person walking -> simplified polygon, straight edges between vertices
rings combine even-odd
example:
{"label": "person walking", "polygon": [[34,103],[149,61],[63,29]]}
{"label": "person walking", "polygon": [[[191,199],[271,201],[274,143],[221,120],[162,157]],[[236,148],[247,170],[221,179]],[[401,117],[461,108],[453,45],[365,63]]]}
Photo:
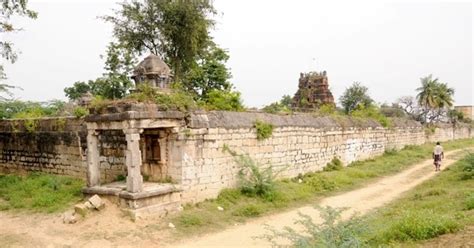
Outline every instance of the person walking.
{"label": "person walking", "polygon": [[435,170],[436,171],[440,171],[441,163],[442,159],[444,159],[444,153],[443,148],[440,143],[441,142],[437,142],[432,155],[434,160]]}

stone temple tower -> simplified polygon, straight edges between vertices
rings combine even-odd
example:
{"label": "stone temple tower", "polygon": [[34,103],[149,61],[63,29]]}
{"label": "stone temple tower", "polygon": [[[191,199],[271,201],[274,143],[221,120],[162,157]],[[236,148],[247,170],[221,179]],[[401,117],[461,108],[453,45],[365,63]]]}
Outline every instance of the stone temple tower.
{"label": "stone temple tower", "polygon": [[170,69],[166,63],[158,56],[153,54],[151,54],[148,56],[135,67],[132,78],[135,82],[135,86],[137,87],[141,84],[147,83],[152,87],[157,89],[164,90],[169,89],[172,81],[173,76]]}
{"label": "stone temple tower", "polygon": [[327,104],[335,106],[334,99],[333,95],[329,89],[328,79],[326,71],[320,72],[321,73],[316,72],[300,73],[299,84],[299,88],[294,97],[293,96],[293,101],[292,106],[297,109],[306,110],[317,108],[324,104]]}

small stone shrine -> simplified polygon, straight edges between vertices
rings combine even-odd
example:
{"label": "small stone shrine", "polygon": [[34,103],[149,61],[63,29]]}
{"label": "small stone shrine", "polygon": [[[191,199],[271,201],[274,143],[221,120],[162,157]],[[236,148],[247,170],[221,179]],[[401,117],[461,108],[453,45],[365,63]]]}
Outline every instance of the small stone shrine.
{"label": "small stone shrine", "polygon": [[136,88],[145,83],[149,84],[153,88],[163,90],[169,89],[172,81],[173,76],[169,67],[159,56],[152,54],[149,55],[135,67],[132,78],[135,82]]}

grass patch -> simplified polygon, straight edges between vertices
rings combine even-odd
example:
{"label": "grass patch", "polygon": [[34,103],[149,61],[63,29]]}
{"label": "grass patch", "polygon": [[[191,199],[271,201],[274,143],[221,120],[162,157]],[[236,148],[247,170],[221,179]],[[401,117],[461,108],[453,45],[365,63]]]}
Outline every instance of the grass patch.
{"label": "grass patch", "polygon": [[0,175],[0,206],[0,210],[18,209],[31,210],[41,212],[46,212],[50,213],[60,211],[70,206],[72,202],[75,202],[81,198],[81,189],[85,183],[81,180],[63,176],[51,175],[36,173],[31,173],[26,176],[8,175]]}
{"label": "grass patch", "polygon": [[[169,221],[175,224],[178,234],[185,236],[220,230],[225,227],[256,217],[307,204],[323,197],[364,185],[380,177],[396,173],[418,162],[431,158],[433,143],[419,146],[409,146],[397,152],[388,152],[383,155],[370,160],[354,162],[347,166],[337,170],[308,173],[292,179],[275,180],[272,192],[263,196],[245,194],[239,189],[226,189],[221,192],[217,199],[210,200],[187,207],[184,211],[177,215],[169,217]],[[197,214],[207,221],[202,223],[199,228],[187,225],[182,225],[179,220],[185,214]],[[474,139],[442,143],[446,151],[456,149],[474,146]],[[439,189],[438,191],[424,192],[420,197],[435,197],[439,195],[450,195]],[[224,207],[224,211],[217,211],[218,206]]]}
{"label": "grass patch", "polygon": [[465,226],[474,224],[474,179],[464,179],[463,175],[467,173],[464,169],[474,162],[474,154],[468,154],[462,159],[432,179],[418,186],[407,194],[401,199],[395,202],[367,217],[369,225],[369,230],[365,235],[369,246],[377,246],[390,244],[396,246],[420,241],[437,237],[443,234],[456,232]]}

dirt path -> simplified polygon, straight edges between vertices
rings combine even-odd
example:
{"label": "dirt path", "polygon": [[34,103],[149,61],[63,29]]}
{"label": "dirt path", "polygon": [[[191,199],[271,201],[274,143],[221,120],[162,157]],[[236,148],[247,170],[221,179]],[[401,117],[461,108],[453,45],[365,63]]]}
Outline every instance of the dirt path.
{"label": "dirt path", "polygon": [[[157,219],[148,219],[133,223],[127,218],[112,204],[108,204],[107,210],[95,214],[73,225],[63,224],[60,215],[30,214],[7,212],[0,212],[0,247],[138,247],[161,247],[165,246],[176,247],[256,247],[269,246],[264,241],[251,238],[266,233],[263,224],[268,224],[275,227],[291,226],[299,212],[311,215],[317,220],[318,212],[311,206],[304,207],[287,212],[257,219],[242,225],[232,227],[219,233],[214,233],[173,244],[173,237],[166,223]],[[335,196],[323,199],[319,204],[337,207],[347,207],[351,208],[343,215],[348,216],[355,211],[362,214],[389,202],[406,191],[435,175],[430,159],[393,176],[387,177],[365,187]],[[445,168],[454,162],[454,157],[449,156],[458,151],[449,152],[443,166]]]}
{"label": "dirt path", "polygon": [[[345,207],[349,209],[343,213],[343,218],[347,218],[355,213],[362,214],[366,213],[371,210],[382,206],[398,197],[403,193],[411,189],[435,175],[432,160],[427,160],[393,176],[383,178],[375,183],[366,186],[362,188],[324,199],[319,204],[320,206]],[[266,217],[261,218],[243,225],[237,226],[218,233],[211,234],[195,239],[172,245],[174,247],[270,247],[266,241],[253,238],[262,235],[266,233],[264,223],[278,229],[288,225],[294,227],[294,222],[298,217],[298,212],[306,214],[310,216],[316,221],[321,221],[319,217],[319,212],[311,206],[306,206],[287,212]],[[449,157],[460,150],[446,153],[446,158],[443,162],[443,169],[457,161]]]}

